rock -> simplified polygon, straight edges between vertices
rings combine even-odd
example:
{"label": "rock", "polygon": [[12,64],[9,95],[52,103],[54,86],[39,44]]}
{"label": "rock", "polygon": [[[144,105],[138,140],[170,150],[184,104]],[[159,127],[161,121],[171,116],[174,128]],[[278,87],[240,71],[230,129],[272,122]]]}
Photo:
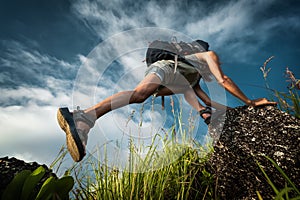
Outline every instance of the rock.
{"label": "rock", "polygon": [[50,169],[45,165],[41,165],[35,162],[27,163],[21,160],[19,160],[13,157],[12,158],[4,157],[0,159],[0,197],[8,184],[9,184],[17,173],[26,170],[34,171],[36,169],[40,166],[42,166],[45,168],[46,172],[45,174],[38,185],[36,189],[40,188],[45,180],[52,175],[52,176],[57,177],[54,173],[53,174],[51,169]]}
{"label": "rock", "polygon": [[[283,189],[287,182],[270,161],[264,156],[267,156],[274,160],[293,182],[296,186],[300,186],[300,120],[272,106],[268,106],[256,108],[245,106],[226,111],[226,119],[219,139],[214,145],[214,152],[207,165],[209,170],[215,177],[215,186],[217,195],[222,199],[258,199],[257,190],[264,199],[274,199],[275,193],[267,182],[266,179],[258,165],[258,162],[265,171],[278,190]],[[211,127],[211,130],[220,131],[220,126],[215,129]]]}

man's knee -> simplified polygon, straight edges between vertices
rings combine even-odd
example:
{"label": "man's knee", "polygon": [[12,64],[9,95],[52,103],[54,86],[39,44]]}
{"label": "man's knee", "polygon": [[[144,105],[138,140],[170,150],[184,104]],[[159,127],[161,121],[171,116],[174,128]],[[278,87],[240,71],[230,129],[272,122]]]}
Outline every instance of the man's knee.
{"label": "man's knee", "polygon": [[183,91],[184,97],[186,100],[191,100],[196,98],[196,95],[194,90],[190,88],[191,89],[187,89],[184,93]]}
{"label": "man's knee", "polygon": [[194,90],[190,89],[192,88],[187,88],[189,89],[186,89],[183,93],[185,97],[188,97],[194,94]]}
{"label": "man's knee", "polygon": [[216,81],[221,85],[223,85],[230,81],[230,78],[228,76],[224,75],[220,78],[221,79]]}

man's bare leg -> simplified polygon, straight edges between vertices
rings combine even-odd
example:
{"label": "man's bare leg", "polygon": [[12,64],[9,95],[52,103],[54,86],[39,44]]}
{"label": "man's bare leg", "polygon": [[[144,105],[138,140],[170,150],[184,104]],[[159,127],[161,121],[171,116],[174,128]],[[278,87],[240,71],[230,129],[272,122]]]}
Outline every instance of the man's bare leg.
{"label": "man's bare leg", "polygon": [[[202,105],[201,105],[197,98],[197,96],[193,89],[191,87],[187,86],[167,86],[169,87],[165,87],[160,90],[157,95],[160,96],[167,96],[175,94],[184,94],[184,97],[187,102],[196,110],[199,112],[202,110],[204,110],[206,108]],[[205,119],[211,115],[209,113],[205,113],[201,116]]]}
{"label": "man's bare leg", "polygon": [[107,98],[95,105],[91,107],[86,109],[84,112],[92,116],[96,119],[97,119],[112,110],[134,103],[142,103],[157,90],[161,83],[161,81],[157,75],[153,74],[150,74],[144,78],[138,85],[134,90],[129,91],[125,91],[119,92]]}
{"label": "man's bare leg", "polygon": [[205,104],[208,106],[210,106],[218,110],[226,110],[231,108],[229,107],[224,105],[211,100],[207,94],[202,90],[199,84],[198,84],[193,87],[193,88],[196,94],[204,103]]}
{"label": "man's bare leg", "polygon": [[[153,74],[150,74],[144,78],[138,85],[134,90],[129,91],[125,91],[119,92],[107,98],[95,105],[91,107],[84,110],[84,113],[88,115],[95,121],[102,116],[111,111],[118,108],[134,103],[142,103],[157,90],[161,83],[161,81],[157,75]],[[76,128],[82,130],[82,133],[88,134],[88,133],[91,128],[88,124],[82,121],[77,121],[76,124]]]}
{"label": "man's bare leg", "polygon": [[83,111],[81,110],[77,110],[72,113],[68,108],[59,108],[57,113],[57,117],[59,125],[66,134],[66,142],[68,150],[74,161],[78,162],[82,160],[86,153],[86,146],[88,138],[88,133],[90,129],[94,126],[96,119],[102,116],[110,111],[132,103],[140,103],[146,100],[150,95],[154,93],[161,83],[160,79],[154,74],[150,74],[142,80],[140,84],[132,91],[126,91],[120,92],[107,98],[96,105]]}

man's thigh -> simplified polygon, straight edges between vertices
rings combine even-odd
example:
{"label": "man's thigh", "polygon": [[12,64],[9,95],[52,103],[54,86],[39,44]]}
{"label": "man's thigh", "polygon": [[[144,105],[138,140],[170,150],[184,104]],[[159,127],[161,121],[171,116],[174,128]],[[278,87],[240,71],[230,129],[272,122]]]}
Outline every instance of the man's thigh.
{"label": "man's thigh", "polygon": [[191,89],[191,87],[186,85],[185,86],[183,85],[167,85],[165,86],[164,86],[160,88],[159,89],[157,93],[157,96],[167,96],[175,94],[184,94],[186,91]]}
{"label": "man's thigh", "polygon": [[138,85],[134,90],[136,92],[141,94],[150,96],[151,95],[157,91],[157,90],[161,84],[161,80],[160,79],[156,74],[152,73],[150,74],[148,74]]}

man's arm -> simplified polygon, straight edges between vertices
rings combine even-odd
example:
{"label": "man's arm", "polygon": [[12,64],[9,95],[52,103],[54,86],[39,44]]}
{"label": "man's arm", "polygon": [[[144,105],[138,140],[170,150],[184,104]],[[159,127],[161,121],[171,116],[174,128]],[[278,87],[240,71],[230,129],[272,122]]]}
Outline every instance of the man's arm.
{"label": "man's arm", "polygon": [[229,92],[233,95],[241,100],[247,105],[257,106],[262,105],[275,105],[278,103],[274,102],[270,102],[265,98],[261,98],[253,100],[250,100],[239,88],[230,78],[224,75],[220,67],[220,63],[217,54],[216,54],[212,51],[207,51],[209,52],[199,53],[195,54],[200,60],[205,61],[208,65],[211,72],[215,77],[219,84],[222,86]]}
{"label": "man's arm", "polygon": [[207,105],[217,109],[218,110],[223,110],[230,109],[230,107],[228,107],[222,104],[212,101],[209,97],[201,88],[199,84],[195,84],[197,85],[193,88],[197,96]]}

